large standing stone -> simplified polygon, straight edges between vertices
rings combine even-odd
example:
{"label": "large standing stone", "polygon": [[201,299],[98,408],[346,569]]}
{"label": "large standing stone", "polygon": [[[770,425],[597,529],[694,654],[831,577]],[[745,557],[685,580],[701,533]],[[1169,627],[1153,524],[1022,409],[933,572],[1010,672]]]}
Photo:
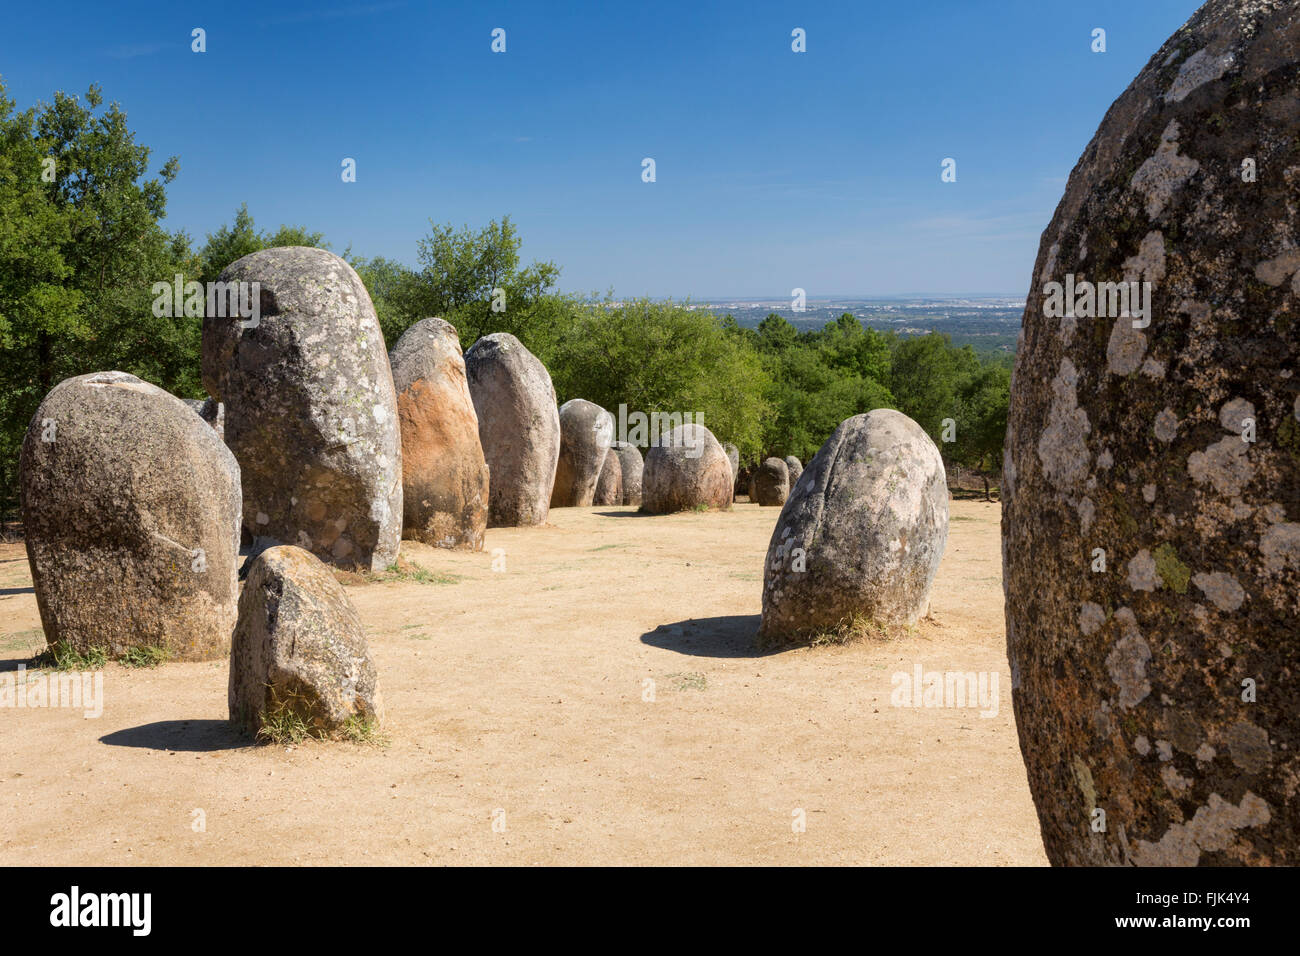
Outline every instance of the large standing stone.
{"label": "large standing stone", "polygon": [[363,626],[355,609],[330,570],[306,550],[281,545],[265,551],[252,563],[238,607],[238,622],[232,642],[228,687],[229,719],[253,735],[278,718],[290,715],[304,721],[313,736],[330,737],[344,731],[349,720],[374,730],[382,718],[382,701]]}
{"label": "large standing stone", "polygon": [[710,431],[703,425],[691,423],[678,426],[649,448],[644,467],[641,510],[649,513],[664,514],[699,508],[722,510],[730,508],[732,498],[730,465],[722,448]]}
{"label": "large standing stone", "polygon": [[789,485],[792,490],[802,473],[803,467],[799,459],[796,456],[790,455],[782,459],[787,467]]}
{"label": "large standing stone", "polygon": [[641,452],[635,445],[622,441],[615,441],[611,449],[619,457],[622,488],[622,497],[621,504],[625,506],[639,506],[642,501],[642,484],[644,461]]}
{"label": "large standing stone", "polygon": [[288,247],[263,250],[239,259],[222,271],[222,283],[260,283],[260,315],[256,321],[208,316],[203,321],[203,378],[206,389],[226,406],[225,440],[241,464],[245,523],[258,549],[277,542],[298,544],[330,563],[380,570],[393,563],[398,553],[402,516],[401,449],[394,388],[384,342],[369,295],[355,271],[343,259],[318,248]]}
{"label": "large standing stone", "polygon": [[[1036,259],[1013,381],[1004,470],[1003,549],[1007,635],[1017,725],[1048,858],[1053,864],[1297,865],[1300,853],[1300,493],[1300,229],[1295,206],[1300,179],[1300,21],[1294,1],[1211,0],[1168,40],[1110,109],[1072,174]],[[1087,299],[1057,318],[1048,282],[1151,282],[1151,311],[1134,317],[1109,301],[1102,316]]]}
{"label": "large standing stone", "polygon": [[560,423],[553,384],[543,364],[510,333],[495,333],[480,339],[464,356],[470,391],[478,418],[481,443],[490,471],[489,526],[527,526],[545,524],[548,515],[560,449]]}
{"label": "large standing stone", "polygon": [[22,447],[20,493],[25,539],[36,597],[47,641],[84,653],[95,647],[116,658],[135,648],[158,647],[174,659],[203,660],[226,655],[235,622],[240,509],[239,467],[214,430],[176,397],[127,373],[103,372],[68,379],[51,390],[35,413]]}
{"label": "large standing stone", "polygon": [[805,473],[786,501],[769,543],[765,570],[760,640],[767,644],[801,640],[864,619],[884,628],[911,625],[928,611],[930,590],[946,544],[948,529],[948,500],[943,463],[937,448],[917,423],[895,410],[879,409],[843,421],[809,464]]}
{"label": "large standing stone", "polygon": [[609,506],[617,506],[623,504],[622,473],[620,459],[616,450],[612,448],[607,451],[604,464],[599,475],[593,501],[594,505]]}
{"label": "large standing stone", "polygon": [[751,497],[759,504],[765,506],[781,506],[786,501],[790,491],[791,483],[786,463],[781,458],[769,457],[762,462],[756,470],[752,478],[754,490]]}
{"label": "large standing stone", "polygon": [[482,550],[488,515],[489,473],[479,436],[478,421],[468,387],[464,362],[455,327],[440,318],[427,318],[407,328],[390,353],[402,443],[404,537],[440,547]]}
{"label": "large standing stone", "polygon": [[583,399],[572,399],[559,408],[561,443],[550,507],[588,506],[593,503],[597,482],[614,437],[615,424],[611,414],[599,406]]}

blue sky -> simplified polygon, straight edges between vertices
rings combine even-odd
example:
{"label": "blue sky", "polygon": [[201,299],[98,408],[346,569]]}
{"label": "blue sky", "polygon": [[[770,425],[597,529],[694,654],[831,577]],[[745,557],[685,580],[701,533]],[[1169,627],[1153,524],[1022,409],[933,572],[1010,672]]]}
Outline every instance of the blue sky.
{"label": "blue sky", "polygon": [[[8,4],[0,40],[0,75],[21,108],[99,82],[160,163],[178,154],[181,174],[170,188],[167,226],[203,239],[246,201],[260,228],[292,223],[323,231],[334,249],[415,263],[416,245],[431,220],[478,226],[508,213],[521,230],[524,257],[555,260],[565,290],[676,297],[785,297],[798,285],[810,296],[984,293],[1025,294],[1040,236],[1064,188],[1065,179],[1108,108],[1164,40],[1196,10],[1197,0],[925,0],[828,4],[656,0],[650,3],[345,2],[61,3],[57,20],[41,4]],[[207,53],[190,52],[194,27],[207,31]],[[340,181],[344,156],[357,160],[357,182]],[[957,161],[957,182],[940,182],[941,160]],[[491,30],[506,29],[506,53],[491,52]],[[795,26],[807,33],[807,53],[790,51]],[[1095,27],[1106,29],[1106,53],[1090,52]],[[655,159],[657,182],[641,182],[644,157]]]}

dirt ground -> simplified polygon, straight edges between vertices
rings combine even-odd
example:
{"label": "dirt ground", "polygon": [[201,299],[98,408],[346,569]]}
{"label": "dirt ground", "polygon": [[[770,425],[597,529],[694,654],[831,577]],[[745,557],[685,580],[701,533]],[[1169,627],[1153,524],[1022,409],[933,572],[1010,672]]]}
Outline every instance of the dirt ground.
{"label": "dirt ground", "polygon": [[[80,710],[0,708],[0,864],[122,865],[343,864],[783,864],[1046,865],[1016,738],[1005,654],[997,503],[954,501],[949,542],[932,596],[932,617],[913,634],[890,641],[756,653],[765,548],[780,509],[740,503],[730,512],[651,517],[608,507],[555,510],[544,529],[490,529],[483,554],[447,552],[404,541],[402,556],[434,573],[432,581],[405,580],[348,587],[368,631],[386,708],[386,744],[322,743],[250,746],[227,727],[227,662],[169,663],[155,669],[105,668],[103,716],[88,719]],[[0,545],[0,669],[12,671],[44,644],[22,544]],[[998,673],[997,715],[983,718],[977,708],[891,707],[892,674],[928,670]]]}

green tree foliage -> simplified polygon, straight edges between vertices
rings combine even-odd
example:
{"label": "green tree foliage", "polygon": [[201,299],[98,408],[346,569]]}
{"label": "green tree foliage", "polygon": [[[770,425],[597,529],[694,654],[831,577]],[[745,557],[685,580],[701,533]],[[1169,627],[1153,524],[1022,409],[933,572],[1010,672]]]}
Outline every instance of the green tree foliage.
{"label": "green tree foliage", "polygon": [[721,442],[734,442],[744,455],[756,456],[762,447],[767,376],[758,354],[742,338],[728,333],[710,311],[672,303],[641,300],[618,304],[610,302],[576,308],[549,364],[560,402],[580,397],[600,404],[617,417],[619,404],[625,404],[630,412],[701,413],[705,424]]}
{"label": "green tree foliage", "polygon": [[322,233],[310,231],[300,226],[281,225],[274,233],[266,232],[259,233],[245,203],[240,206],[231,225],[224,225],[206,237],[205,244],[198,254],[199,266],[197,280],[204,283],[216,281],[225,267],[246,255],[268,248],[295,246],[305,246],[329,249]]}
{"label": "green tree foliage", "polygon": [[18,113],[0,85],[0,342],[0,469],[6,504],[11,506],[15,495],[18,449],[31,416],[47,391],[64,378],[92,371],[116,369],[131,372],[175,391],[192,391],[198,387],[198,318],[155,316],[151,310],[152,284],[194,265],[185,236],[169,236],[158,224],[165,211],[165,186],[179,170],[174,157],[148,179],[150,149],[137,144],[117,103],[104,108],[100,88],[92,86],[84,99],[58,92],[52,102]]}
{"label": "green tree foliage", "polygon": [[887,385],[890,366],[890,341],[886,336],[863,327],[857,318],[847,313],[820,330],[801,333],[777,313],[768,316],[758,326],[757,342],[769,375],[768,402],[773,412],[765,428],[763,454],[794,455],[807,462],[844,419],[881,407],[890,407],[895,403]]}
{"label": "green tree foliage", "polygon": [[430,222],[430,233],[416,244],[420,268],[408,277],[395,301],[404,312],[406,326],[425,317],[440,316],[456,326],[465,349],[483,335],[500,331],[511,332],[540,354],[546,353],[555,336],[559,317],[553,297],[560,270],[553,262],[537,262],[520,269],[521,238],[507,215],[475,232],[467,226],[457,227]]}

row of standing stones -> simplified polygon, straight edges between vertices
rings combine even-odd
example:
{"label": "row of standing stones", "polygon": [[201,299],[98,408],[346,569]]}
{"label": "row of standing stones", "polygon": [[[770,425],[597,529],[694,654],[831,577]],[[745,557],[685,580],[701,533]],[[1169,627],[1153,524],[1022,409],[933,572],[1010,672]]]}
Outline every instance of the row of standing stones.
{"label": "row of standing stones", "polygon": [[[101,648],[116,658],[141,645],[163,648],[176,660],[230,656],[229,706],[232,719],[255,733],[273,716],[292,711],[321,736],[338,732],[349,719],[378,722],[383,709],[361,622],[326,564],[375,571],[396,561],[401,536],[439,547],[482,550],[487,527],[540,526],[556,506],[631,505],[653,514],[730,509],[738,476],[738,453],[700,424],[681,424],[652,444],[644,459],[636,446],[616,439],[611,413],[581,398],[559,405],[545,366],[509,333],[487,335],[462,354],[456,329],[438,317],[417,322],[386,353],[369,295],[350,265],[327,251],[295,247],[256,252],[228,266],[219,281],[258,283],[261,319],[207,316],[203,325],[202,373],[209,400],[185,402],[124,372],[95,373],[60,382],[41,403],[23,443],[21,501],[34,586],[48,642],[80,652]],[[855,614],[909,622],[921,615],[946,534],[946,504],[922,510],[893,491],[915,488],[896,462],[919,453],[928,482],[942,492],[942,463],[920,428],[894,411],[858,417],[870,427],[837,431],[790,497],[771,545],[764,594],[763,640],[798,641]],[[240,593],[241,536],[250,550]],[[875,528],[871,537],[856,536],[856,523]]]}
{"label": "row of standing stones", "polygon": [[[1300,5],[1294,0],[1211,0],[1166,43],[1109,111],[1073,173],[1038,253],[1012,384],[1004,473],[1002,532],[1007,647],[1017,728],[1048,858],[1059,864],[1295,864],[1300,841],[1297,614],[1300,610],[1300,320],[1300,239],[1295,226],[1300,167]],[[333,727],[343,715],[379,715],[379,696],[359,620],[319,560],[382,569],[396,557],[401,532],[438,545],[481,549],[484,527],[543,524],[550,506],[621,501],[654,512],[729,507],[739,480],[737,455],[696,424],[646,455],[613,441],[609,413],[580,400],[558,409],[547,370],[511,335],[487,335],[462,356],[453,328],[434,318],[410,328],[387,358],[371,303],[357,276],[341,259],[316,249],[275,249],[244,257],[221,278],[261,282],[261,324],[209,318],[204,321],[203,376],[212,400],[194,414],[175,398],[126,374],[105,372],[63,382],[46,397],[24,441],[21,491],[28,552],[46,636],[77,648],[156,644],[189,659],[231,653],[230,714],[252,728],[269,706],[314,697],[313,721]],[[947,533],[947,497],[938,450],[911,420],[879,409],[843,422],[807,466],[768,458],[753,475],[752,498],[782,506],[765,561],[761,638],[791,641],[863,614],[880,623],[909,623],[924,613]],[[1044,315],[1037,289],[1070,274],[1153,284],[1151,325]],[[239,597],[236,565],[241,521],[260,554]]]}

